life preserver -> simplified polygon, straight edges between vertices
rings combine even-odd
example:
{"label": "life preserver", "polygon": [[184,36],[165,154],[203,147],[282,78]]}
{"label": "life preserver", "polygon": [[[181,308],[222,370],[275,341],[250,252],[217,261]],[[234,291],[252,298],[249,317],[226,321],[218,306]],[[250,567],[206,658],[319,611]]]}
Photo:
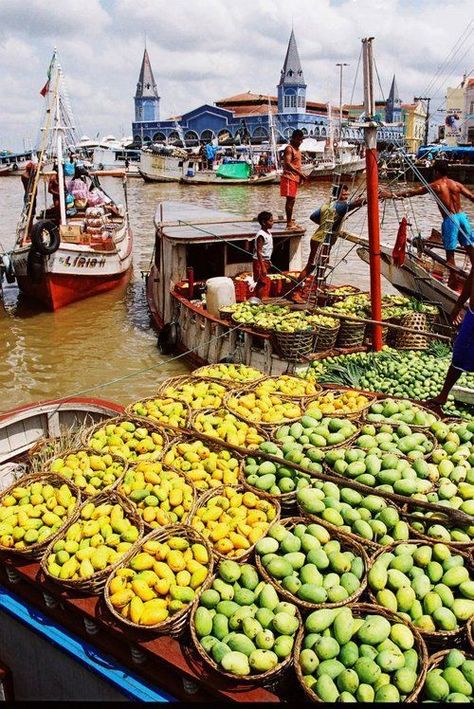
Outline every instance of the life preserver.
{"label": "life preserver", "polygon": [[169,354],[176,350],[178,339],[178,325],[175,321],[170,323],[166,323],[159,333],[157,344],[162,354]]}
{"label": "life preserver", "polygon": [[29,249],[27,260],[27,274],[33,284],[37,284],[43,279],[44,273],[44,261],[43,256],[32,248]]}
{"label": "life preserver", "polygon": [[59,247],[60,243],[60,239],[58,227],[52,221],[40,220],[33,225],[30,237],[32,245],[37,252],[42,255],[52,255]]}
{"label": "life preserver", "polygon": [[15,282],[15,275],[12,262],[8,254],[3,254],[2,259],[2,270],[5,276],[7,283],[11,284]]}

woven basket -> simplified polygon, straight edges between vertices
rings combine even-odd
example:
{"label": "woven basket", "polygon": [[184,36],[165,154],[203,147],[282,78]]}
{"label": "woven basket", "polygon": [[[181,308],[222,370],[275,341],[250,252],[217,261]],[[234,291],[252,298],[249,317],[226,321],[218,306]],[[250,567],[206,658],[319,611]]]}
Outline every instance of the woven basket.
{"label": "woven basket", "polygon": [[[428,346],[428,338],[422,335],[409,332],[397,331],[397,336],[393,346],[398,349],[425,350]],[[430,329],[426,313],[413,312],[402,316],[400,322],[403,327],[423,331],[429,331]]]}
{"label": "woven basket", "polygon": [[[392,425],[399,425],[405,422],[389,418],[384,418],[383,420],[375,422],[367,421],[367,423],[386,423]],[[425,426],[414,424],[407,424],[412,430],[425,432],[430,429],[430,425],[425,425]],[[440,417],[428,408],[419,404],[414,405],[414,409],[415,408],[425,412],[433,415],[437,419],[435,420],[440,420]],[[384,405],[387,401],[392,400],[389,396],[385,399],[376,399],[371,402],[371,407],[373,403],[375,403]],[[367,410],[367,413],[370,413],[370,410]]]}
{"label": "woven basket", "polygon": [[317,325],[314,340],[314,352],[320,352],[330,350],[335,347],[340,327],[340,324],[334,327],[330,327],[322,325]]}
{"label": "woven basket", "polygon": [[[415,529],[410,522],[413,520],[407,521],[410,532],[410,539],[418,540],[423,540],[431,543],[436,542],[447,544],[451,547],[469,554],[474,547],[474,540],[467,542],[445,541],[428,535]],[[441,512],[439,517],[429,517],[422,514],[419,521],[425,524],[425,529],[430,523],[434,524],[439,521],[445,526],[451,524],[447,515],[444,520]],[[408,506],[404,506],[402,513],[409,513]]]}
{"label": "woven basket", "polygon": [[153,541],[164,543],[171,537],[178,537],[186,539],[192,544],[198,543],[203,545],[206,549],[209,557],[208,572],[207,576],[201,587],[205,587],[212,574],[214,561],[211,548],[208,542],[190,526],[183,524],[171,525],[153,531],[134,545],[132,553],[128,555],[126,561],[122,561],[108,577],[104,591],[104,599],[109,611],[118,621],[135,630],[150,631],[161,635],[165,634],[176,638],[181,636],[184,632],[188,623],[194,601],[191,602],[178,612],[164,621],[154,625],[143,625],[135,623],[128,618],[123,617],[115,608],[110,601],[110,583],[116,575],[117,570],[128,566],[130,562],[143,548],[146,542]]}
{"label": "woven basket", "polygon": [[232,315],[233,311],[232,306],[225,306],[219,309],[219,318],[222,320],[227,321],[231,321],[232,319]]}
{"label": "woven basket", "polygon": [[[323,291],[326,296],[326,303],[328,306],[332,305],[337,302],[345,300],[348,296],[360,294],[362,290],[350,284],[346,284],[344,285],[331,285],[323,287]],[[344,288],[348,291],[345,293],[337,293],[336,291],[342,289],[340,288]]]}
{"label": "woven basket", "polygon": [[66,518],[61,526],[55,533],[44,540],[30,545],[24,549],[8,548],[0,544],[0,552],[5,554],[18,556],[27,559],[40,559],[49,545],[58,539],[69,524],[73,522],[77,517],[79,509],[81,505],[81,492],[75,485],[68,480],[57,474],[48,472],[24,476],[0,492],[0,509],[4,498],[12,492],[15,488],[22,487],[26,487],[33,483],[43,482],[53,485],[53,487],[58,488],[65,484],[77,498],[73,512]]}
{"label": "woven basket", "polygon": [[474,652],[474,617],[473,617],[468,621],[466,630],[467,632],[467,638],[471,651]]}
{"label": "woven basket", "polygon": [[272,336],[276,348],[281,356],[289,362],[296,362],[303,361],[313,350],[314,339],[316,332],[315,330],[304,330],[306,331],[288,332],[274,332]]}
{"label": "woven basket", "polygon": [[266,672],[251,675],[238,676],[225,671],[215,662],[213,658],[206,653],[198,639],[195,628],[195,616],[199,603],[202,592],[211,588],[214,581],[218,575],[214,575],[208,581],[202,589],[200,594],[193,604],[190,621],[190,628],[192,640],[196,651],[205,664],[221,676],[231,680],[234,686],[241,683],[247,686],[250,684],[257,684],[263,686],[277,686],[285,676],[287,671],[293,664],[294,649],[300,640],[303,628],[303,621],[297,607],[297,617],[299,621],[299,630],[296,631],[294,638],[294,643],[292,652],[280,663],[273,669]]}
{"label": "woven basket", "polygon": [[212,368],[218,367],[218,364],[209,364],[194,370],[191,374],[191,376],[210,380],[226,386],[230,388],[245,388],[258,382],[263,380],[266,376],[264,374],[255,368],[249,367],[247,368],[254,374],[253,378],[243,381],[238,381],[228,378],[212,377]]}
{"label": "woven basket", "polygon": [[[395,329],[389,327],[386,338],[386,344],[389,346],[394,347],[397,340],[397,336],[399,331]],[[386,319],[386,322],[397,325],[401,325],[401,316],[393,316]]]}
{"label": "woven basket", "polygon": [[365,323],[354,322],[349,320],[341,319],[341,322],[336,341],[336,347],[341,348],[346,348],[359,346],[363,344],[365,333]]}
{"label": "woven basket", "polygon": [[303,411],[300,400],[289,400],[279,396],[278,394],[272,395],[280,399],[282,403],[290,403],[295,405],[299,405],[299,414],[291,418],[284,417],[280,421],[276,422],[255,421],[232,408],[229,402],[231,398],[235,398],[239,399],[243,396],[249,394],[254,394],[255,390],[251,389],[249,390],[241,390],[238,392],[229,392],[224,399],[224,406],[228,411],[248,424],[254,426],[258,426],[265,430],[286,424],[295,422],[299,420],[303,414]]}
{"label": "woven basket", "polygon": [[[270,502],[276,511],[276,515],[269,525],[266,531],[262,534],[262,538],[273,525],[279,521],[281,512],[280,504],[276,499],[269,496],[262,492],[243,484],[235,486],[222,486],[218,488],[214,488],[207,491],[201,496],[197,504],[190,522],[191,527],[199,509],[206,506],[207,502],[214,497],[222,495],[225,487],[230,487],[240,493],[251,492],[256,495],[259,499]],[[213,553],[216,559],[221,560],[225,560],[230,559],[239,562],[246,561],[252,555],[257,541],[247,549],[242,550],[242,553],[236,556],[229,556],[221,553],[212,546]],[[204,536],[204,532],[199,532]]]}
{"label": "woven basket", "polygon": [[[294,396],[282,393],[278,390],[274,390],[268,393],[277,396],[283,400],[290,400],[305,404],[304,403],[310,400],[315,396],[322,392],[322,387],[318,384],[314,382],[310,382],[315,389],[314,393],[309,394],[297,395]],[[264,382],[258,382],[248,387],[248,391],[258,391],[259,387],[263,384],[270,381],[278,382],[283,377],[288,380],[296,382],[295,384],[302,381],[300,377],[289,375],[276,375],[265,377]]]}
{"label": "woven basket", "polygon": [[[193,500],[191,507],[183,516],[179,522],[174,523],[170,521],[165,524],[159,524],[155,522],[150,523],[144,520],[143,522],[145,533],[174,524],[186,524],[192,516],[195,509],[198,495],[195,487],[193,483],[184,472],[177,470],[172,470],[176,475],[183,478],[188,485],[192,488]],[[123,477],[117,487],[117,492],[130,502],[137,511],[141,518],[143,514],[143,509],[138,506],[140,505],[132,501],[124,490],[122,485],[124,477]],[[150,495],[153,495],[153,490],[150,490]]]}
{"label": "woven basket", "polygon": [[[425,453],[422,458],[426,460],[430,457],[433,451],[437,446],[437,441],[435,437],[429,430],[424,429],[416,432],[423,433],[426,438],[431,442],[432,446],[431,450]],[[393,422],[381,423],[375,423],[367,422],[366,425],[370,425],[375,427],[377,433],[381,426],[389,425],[394,429],[401,425]],[[393,451],[385,451],[388,453],[393,453],[404,458],[408,457],[404,454],[397,450]],[[413,430],[413,426],[408,427]]]}
{"label": "woven basket", "polygon": [[[432,670],[440,667],[444,660],[450,652],[450,649],[446,649],[435,653],[428,658],[427,666],[426,670],[426,674]],[[422,696],[425,682],[417,690],[416,697],[414,697],[414,701],[423,702]],[[464,651],[465,658],[468,660],[474,660],[474,655],[468,653]]]}
{"label": "woven basket", "polygon": [[191,412],[189,405],[181,401],[178,402],[174,399],[169,398],[162,399],[158,396],[151,396],[137,401],[127,406],[125,410],[127,415],[131,416],[145,422],[150,422],[156,426],[164,425],[168,422],[162,420],[158,420],[153,417],[148,415],[142,416],[138,415],[133,409],[133,406],[138,403],[144,403],[150,401],[159,400],[175,404],[180,403],[183,408],[183,413],[185,420],[183,424],[179,427],[186,427],[189,421]]}
{"label": "woven basket", "polygon": [[[413,702],[418,694],[419,690],[425,681],[428,656],[426,645],[422,637],[418,631],[414,626],[410,625],[415,641],[414,646],[417,652],[419,660],[420,668],[416,684],[412,692],[404,701],[407,702]],[[379,605],[367,603],[357,603],[350,606],[354,616],[359,618],[371,614],[381,615],[387,619],[390,623],[394,623],[408,625],[405,621],[392,612]],[[313,702],[322,703],[322,701],[314,691],[314,690],[306,685],[301,669],[300,662],[300,656],[305,634],[301,633],[295,648],[294,666],[298,680],[306,696],[306,698]]]}
{"label": "woven basket", "polygon": [[[370,397],[364,393],[363,396],[365,396],[368,400],[367,404],[359,410],[348,413],[338,412],[327,414],[323,414],[324,417],[335,418],[342,418],[353,421],[357,421],[363,418],[370,407],[376,400],[375,396]],[[332,390],[326,391],[310,399],[305,412],[310,408],[310,404],[312,404],[329,394],[330,394],[336,399],[340,398],[346,394],[348,390]]]}
{"label": "woven basket", "polygon": [[[182,471],[171,464],[166,466],[169,470],[174,470],[180,473],[184,472],[189,479],[193,482],[195,489],[197,498],[209,489],[216,489],[208,485],[205,487],[198,486],[192,476],[193,470]],[[165,459],[168,452],[172,450],[181,443],[191,443],[199,439],[197,439],[190,436],[183,436],[180,440],[176,440],[170,443],[163,453],[163,459]],[[209,450],[217,453],[223,451],[228,451],[228,449],[219,444],[219,439],[216,439],[214,442],[202,441],[203,445]],[[238,466],[235,482],[224,482],[224,484],[236,485],[239,481],[239,477],[238,473],[240,465]],[[239,461],[241,460],[242,456],[236,452],[234,450],[231,455]],[[216,479],[215,482],[218,483],[215,487],[221,487],[224,481]]]}
{"label": "woven basket", "polygon": [[[130,555],[133,551],[134,545],[119,559],[114,563],[109,565],[103,570],[98,571],[88,578],[84,579],[70,580],[63,580],[49,574],[47,564],[47,559],[53,552],[53,548],[56,541],[64,537],[71,524],[70,522],[62,531],[55,541],[50,544],[41,561],[41,570],[46,578],[62,586],[79,593],[90,593],[96,595],[104,588],[108,577],[124,560],[128,559]],[[93,502],[95,506],[102,504],[117,504],[121,506],[125,513],[126,518],[130,520],[138,529],[139,535],[137,542],[142,538],[144,529],[143,522],[133,505],[114,490],[110,490],[87,500],[81,506],[74,521],[80,520],[81,512],[84,506]]]}
{"label": "woven basket", "polygon": [[[122,457],[114,454],[106,453],[98,453],[90,448],[77,448],[64,451],[60,457],[63,459],[70,455],[74,455],[80,452],[87,452],[88,454],[101,456],[102,455],[110,455],[114,463],[115,463],[123,467],[122,471],[115,481],[109,485],[96,489],[95,492],[87,492],[84,488],[79,486],[74,483],[73,484],[81,490],[81,493],[84,498],[93,496],[116,488],[122,479],[128,467],[127,461]],[[49,460],[44,468],[45,472],[48,472],[47,467],[51,465],[58,458],[54,458]],[[63,480],[70,480],[59,473],[58,474]]]}
{"label": "woven basket", "polygon": [[[90,443],[95,433],[103,428],[107,425],[118,425],[124,422],[130,422],[141,428],[146,428],[148,432],[158,433],[162,438],[163,442],[162,449],[169,445],[170,441],[166,431],[150,420],[145,420],[142,418],[130,416],[118,416],[98,423],[91,427],[85,430],[82,437],[83,443],[86,447],[90,447]],[[149,457],[140,457],[140,455],[135,458],[132,456],[126,459],[130,463],[139,460],[145,460],[149,459],[156,460],[160,460],[161,456],[153,454],[154,458],[150,458],[150,453],[141,454]],[[107,446],[100,452],[109,452],[109,447]],[[118,452],[114,455],[121,455]]]}
{"label": "woven basket", "polygon": [[[244,421],[240,417],[224,408],[214,410],[207,410],[205,409],[194,412],[190,421],[190,428],[193,429],[199,433],[199,428],[197,428],[197,418],[201,415],[205,416],[208,414],[217,416],[221,419],[221,414],[224,415],[230,414],[240,421]],[[254,449],[250,446],[257,446],[262,442],[268,438],[269,433],[266,433],[268,429],[264,430],[257,424],[251,422],[251,426],[256,432],[261,440],[254,444],[250,445],[246,443],[240,444],[250,450]],[[214,436],[216,442],[218,443],[221,439],[216,436]],[[213,434],[205,434],[209,436]]]}
{"label": "woven basket", "polygon": [[[350,422],[356,426],[356,432],[342,443],[332,445],[320,446],[312,446],[322,451],[327,451],[331,450],[335,448],[346,447],[350,446],[358,437],[360,434],[360,426],[355,425],[359,423],[356,419]],[[282,425],[278,425],[275,429],[271,431],[271,440],[278,444],[278,440],[275,435],[281,426]],[[307,472],[310,474],[310,471]],[[333,471],[330,472],[333,474]]]}
{"label": "woven basket", "polygon": [[[433,648],[439,648],[449,643],[457,646],[461,648],[465,645],[466,639],[466,624],[459,626],[456,630],[448,631],[441,630],[432,632],[418,629],[426,642]],[[431,540],[420,541],[414,540],[410,540],[393,543],[384,547],[373,555],[370,559],[369,563],[371,568],[379,556],[384,553],[388,553],[401,544],[407,544],[419,546],[426,545],[434,546],[437,541]],[[472,559],[466,554],[458,549],[456,549],[456,554],[463,556],[466,568],[471,572],[474,581],[474,570],[472,564]],[[377,603],[375,595],[368,585],[368,594],[371,602]]]}
{"label": "woven basket", "polygon": [[[207,406],[201,408],[220,408],[223,403],[224,396],[228,393],[230,388],[225,383],[219,384],[214,381],[209,381],[208,379],[189,376],[185,375],[171,378],[164,380],[156,392],[158,397],[172,398],[178,401],[183,401],[179,394],[180,387],[187,384],[204,384],[209,387],[213,386],[222,388],[222,392],[218,391],[215,395],[220,399],[220,403],[212,406],[207,405]],[[191,411],[200,410],[192,403],[187,403]],[[172,388],[178,390],[178,393],[174,394],[166,394],[166,391]]]}
{"label": "woven basket", "polygon": [[[369,560],[362,546],[341,534],[333,534],[331,538],[340,541],[344,551],[351,551],[363,559],[365,569],[365,573],[360,586],[353,594],[343,601],[333,602],[328,602],[317,604],[302,600],[288,591],[282,588],[280,584],[270,575],[264,567],[258,554],[255,554],[256,564],[259,574],[269,583],[274,587],[278,594],[282,596],[284,600],[289,601],[295,604],[300,608],[302,612],[310,612],[322,608],[333,608],[345,606],[357,601],[359,597],[363,594],[367,585],[367,575],[369,564]],[[281,521],[282,525],[291,530],[298,524],[308,524],[308,519],[304,517],[290,517]]]}

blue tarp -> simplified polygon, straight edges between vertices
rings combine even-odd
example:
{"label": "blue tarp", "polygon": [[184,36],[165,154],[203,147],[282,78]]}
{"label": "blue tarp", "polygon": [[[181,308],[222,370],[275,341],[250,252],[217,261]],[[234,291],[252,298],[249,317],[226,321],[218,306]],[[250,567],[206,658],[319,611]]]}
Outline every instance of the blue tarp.
{"label": "blue tarp", "polygon": [[418,150],[417,157],[425,157],[431,155],[435,155],[441,152],[453,157],[457,155],[462,156],[470,156],[474,158],[474,146],[449,146],[437,145],[435,146],[421,146]]}

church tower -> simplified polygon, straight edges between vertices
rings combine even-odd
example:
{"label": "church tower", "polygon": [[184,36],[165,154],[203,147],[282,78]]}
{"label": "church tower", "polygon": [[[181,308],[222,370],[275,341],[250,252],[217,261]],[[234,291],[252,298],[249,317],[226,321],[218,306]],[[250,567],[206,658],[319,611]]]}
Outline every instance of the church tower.
{"label": "church tower", "polygon": [[397,87],[395,75],[394,74],[392,81],[389,96],[386,103],[385,120],[389,123],[397,123],[402,120],[401,113],[401,99],[399,98],[398,87]]}
{"label": "church tower", "polygon": [[150,122],[159,121],[159,117],[160,113],[159,108],[160,99],[154,78],[148,53],[146,48],[145,48],[134,101],[135,105],[135,122]]}
{"label": "church tower", "polygon": [[306,86],[301,65],[293,29],[292,29],[285,59],[278,86],[278,112],[288,114],[298,114],[305,113],[306,109]]}

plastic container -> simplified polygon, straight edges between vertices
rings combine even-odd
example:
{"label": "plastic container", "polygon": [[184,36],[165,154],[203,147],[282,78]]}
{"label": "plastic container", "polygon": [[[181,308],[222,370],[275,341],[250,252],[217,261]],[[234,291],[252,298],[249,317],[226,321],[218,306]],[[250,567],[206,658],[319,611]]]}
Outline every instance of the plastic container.
{"label": "plastic container", "polygon": [[225,277],[217,277],[206,280],[207,291],[206,300],[208,312],[217,317],[219,316],[219,311],[222,307],[234,304],[236,301],[236,297],[234,284],[231,278]]}

